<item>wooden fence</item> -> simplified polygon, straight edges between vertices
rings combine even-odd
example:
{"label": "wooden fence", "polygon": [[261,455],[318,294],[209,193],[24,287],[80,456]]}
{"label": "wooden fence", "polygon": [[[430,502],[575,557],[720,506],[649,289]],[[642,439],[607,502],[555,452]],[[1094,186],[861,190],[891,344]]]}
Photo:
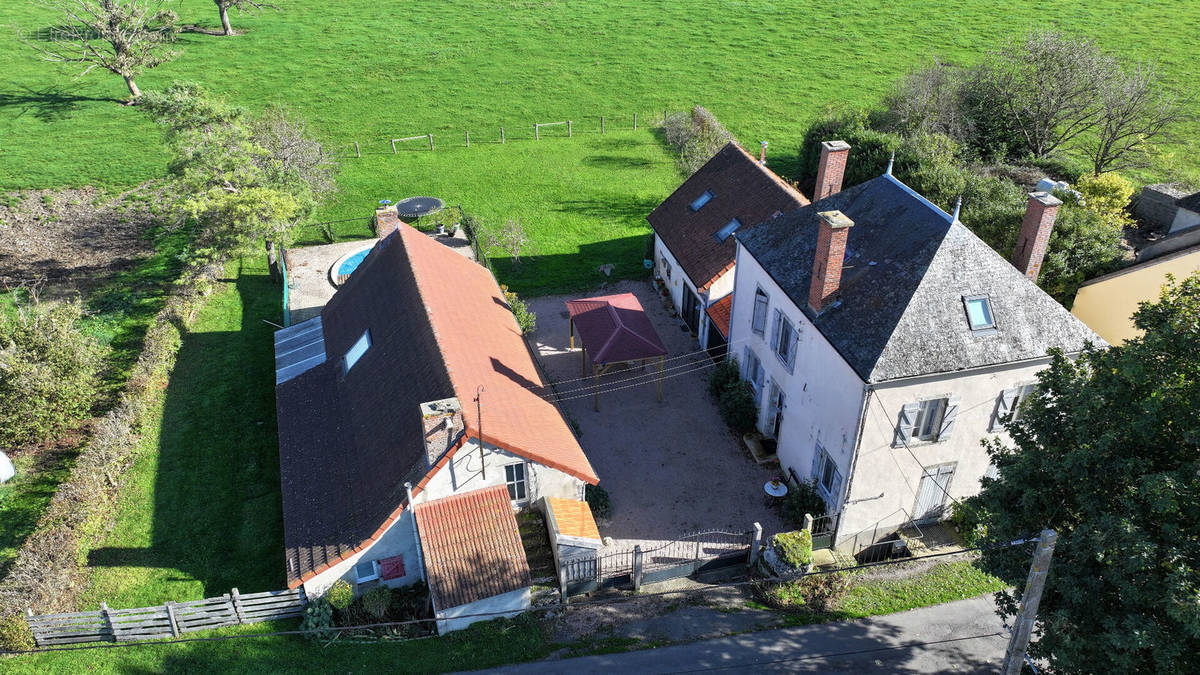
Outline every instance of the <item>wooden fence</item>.
{"label": "wooden fence", "polygon": [[302,589],[256,593],[242,595],[236,589],[220,597],[188,602],[168,602],[161,606],[134,609],[112,610],[102,603],[100,610],[64,614],[36,615],[26,609],[26,620],[39,647],[90,642],[123,642],[175,637],[187,633],[217,628],[301,616],[308,601]]}

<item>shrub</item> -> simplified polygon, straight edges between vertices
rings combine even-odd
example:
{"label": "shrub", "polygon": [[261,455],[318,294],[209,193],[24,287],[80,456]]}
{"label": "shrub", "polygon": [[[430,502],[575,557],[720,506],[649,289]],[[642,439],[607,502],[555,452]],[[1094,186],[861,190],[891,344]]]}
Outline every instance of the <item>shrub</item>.
{"label": "shrub", "polygon": [[803,600],[805,605],[817,611],[827,612],[833,609],[841,599],[845,597],[853,587],[853,578],[848,572],[834,572],[836,573],[809,575],[793,583],[797,593]]}
{"label": "shrub", "polygon": [[585,500],[588,504],[594,518],[599,519],[607,519],[611,517],[612,509],[610,497],[607,491],[602,487],[595,485],[587,484],[585,487]]}
{"label": "shrub", "polygon": [[730,141],[735,141],[734,137],[708,110],[701,106],[694,106],[689,113],[676,113],[670,116],[664,121],[663,130],[667,142],[680,154],[679,169],[690,176]]}
{"label": "shrub", "polygon": [[34,649],[36,645],[31,631],[25,619],[18,615],[11,615],[0,621],[0,649],[7,651],[22,651]]}
{"label": "shrub", "polygon": [[362,606],[366,613],[374,619],[383,619],[387,614],[391,601],[392,590],[386,586],[377,586],[364,594],[361,599]]}
{"label": "shrub", "polygon": [[354,598],[353,590],[347,581],[339,578],[325,593],[323,597],[334,608],[340,610],[346,609],[350,605]]}
{"label": "shrub", "polygon": [[719,410],[723,420],[733,431],[739,434],[744,434],[754,430],[756,425],[758,410],[753,389],[749,383],[739,380],[726,388],[721,394],[719,400]]}
{"label": "shrub", "polygon": [[779,554],[782,560],[790,566],[799,568],[812,563],[813,555],[811,532],[804,530],[798,531],[779,533],[773,536],[772,545]]}
{"label": "shrub", "polygon": [[970,547],[976,546],[985,539],[987,530],[979,515],[983,507],[977,497],[972,497],[964,500],[959,504],[954,505],[949,521],[957,530],[965,546]]}
{"label": "shrub", "polygon": [[1081,176],[1074,185],[1075,189],[1083,195],[1085,207],[1103,217],[1112,223],[1124,226],[1132,225],[1133,221],[1126,210],[1135,191],[1134,184],[1114,171],[1096,176],[1088,174]]}
{"label": "shrub", "polygon": [[326,598],[322,597],[311,601],[305,609],[299,630],[306,631],[318,631],[306,634],[309,639],[316,640],[327,640],[333,638],[334,632],[329,630],[333,625],[333,608]]}
{"label": "shrub", "polygon": [[503,292],[505,300],[513,313],[521,330],[522,334],[527,335],[532,334],[536,329],[536,314],[529,310],[527,303],[520,299],[516,293],[505,288]]}
{"label": "shrub", "polygon": [[815,518],[824,515],[827,510],[827,505],[818,491],[815,479],[809,479],[789,488],[788,494],[784,498],[782,506],[784,516],[787,521],[798,527],[803,527],[804,515],[809,514]]}
{"label": "shrub", "polygon": [[1062,304],[1069,307],[1079,286],[1086,280],[1110,271],[1119,266],[1126,254],[1121,245],[1123,233],[1122,226],[1087,208],[1080,206],[1069,193],[1057,193],[1064,202],[1057,215],[1041,270],[1038,285]]}
{"label": "shrub", "polygon": [[82,308],[78,302],[41,303],[36,301],[0,316],[0,445],[14,447],[48,439],[88,415],[98,391],[98,373],[102,360],[100,345],[81,330]]}
{"label": "shrub", "polygon": [[740,378],[740,368],[736,359],[726,359],[717,364],[709,374],[707,383],[709,393],[715,398],[719,399],[722,393],[730,386],[736,383]]}

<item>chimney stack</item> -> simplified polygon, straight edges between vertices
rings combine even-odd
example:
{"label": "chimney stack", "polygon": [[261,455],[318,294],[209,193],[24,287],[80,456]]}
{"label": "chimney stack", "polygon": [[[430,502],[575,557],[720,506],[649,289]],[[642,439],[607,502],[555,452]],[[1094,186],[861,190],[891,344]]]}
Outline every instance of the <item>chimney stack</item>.
{"label": "chimney stack", "polygon": [[387,236],[397,229],[402,222],[399,217],[394,205],[383,205],[375,209],[375,227],[376,233],[379,238],[383,238]]}
{"label": "chimney stack", "polygon": [[768,145],[768,141],[761,141],[760,154],[760,164],[766,166],[765,153]]}
{"label": "chimney stack", "polygon": [[850,145],[843,141],[827,141],[821,143],[821,153],[814,192],[813,203],[841,191],[843,178]]}
{"label": "chimney stack", "polygon": [[1032,281],[1036,282],[1038,278],[1058,209],[1063,202],[1047,192],[1033,192],[1028,195],[1027,207],[1013,258],[1013,265]]}
{"label": "chimney stack", "polygon": [[808,303],[813,312],[820,313],[828,306],[840,289],[840,283],[849,229],[854,222],[839,210],[821,212],[818,214],[821,220],[813,266]]}

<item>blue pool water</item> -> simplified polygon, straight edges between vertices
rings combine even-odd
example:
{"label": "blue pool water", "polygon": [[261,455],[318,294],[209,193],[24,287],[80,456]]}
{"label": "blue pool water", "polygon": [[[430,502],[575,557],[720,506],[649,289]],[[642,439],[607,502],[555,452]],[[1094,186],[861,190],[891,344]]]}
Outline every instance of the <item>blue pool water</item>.
{"label": "blue pool water", "polygon": [[346,259],[340,264],[337,272],[338,276],[347,276],[353,273],[370,251],[370,249],[366,249],[353,255]]}

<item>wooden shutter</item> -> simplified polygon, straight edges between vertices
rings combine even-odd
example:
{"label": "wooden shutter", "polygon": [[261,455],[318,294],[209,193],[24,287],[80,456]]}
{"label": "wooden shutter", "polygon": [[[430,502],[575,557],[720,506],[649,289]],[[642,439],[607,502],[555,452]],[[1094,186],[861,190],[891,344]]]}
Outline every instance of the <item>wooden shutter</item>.
{"label": "wooden shutter", "polygon": [[820,445],[815,445],[814,450],[811,477],[819,483],[820,477],[820,468],[823,451]]}
{"label": "wooden shutter", "polygon": [[937,441],[944,441],[950,438],[960,405],[960,398],[956,396],[952,396],[947,399],[945,408],[942,419],[940,432],[937,437]]}
{"label": "wooden shutter", "polygon": [[773,351],[777,352],[778,348],[782,316],[781,312],[778,309],[774,312],[770,345]]}
{"label": "wooden shutter", "polygon": [[905,405],[901,408],[893,442],[892,447],[902,447],[911,441],[915,421],[920,409],[920,403],[910,403]]}
{"label": "wooden shutter", "polygon": [[787,363],[789,371],[790,372],[794,366],[799,336],[798,330],[792,327],[792,337],[787,358]]}
{"label": "wooden shutter", "polygon": [[833,502],[827,504],[827,510],[832,510],[837,507],[835,503],[840,497],[840,493],[843,478],[839,470],[835,468],[834,473],[834,477],[832,486],[830,490],[830,497]]}
{"label": "wooden shutter", "polygon": [[1005,422],[1013,412],[1013,407],[1020,390],[1019,388],[1012,388],[1003,390],[997,400],[996,407],[989,428],[989,432],[997,433],[1003,431]]}

